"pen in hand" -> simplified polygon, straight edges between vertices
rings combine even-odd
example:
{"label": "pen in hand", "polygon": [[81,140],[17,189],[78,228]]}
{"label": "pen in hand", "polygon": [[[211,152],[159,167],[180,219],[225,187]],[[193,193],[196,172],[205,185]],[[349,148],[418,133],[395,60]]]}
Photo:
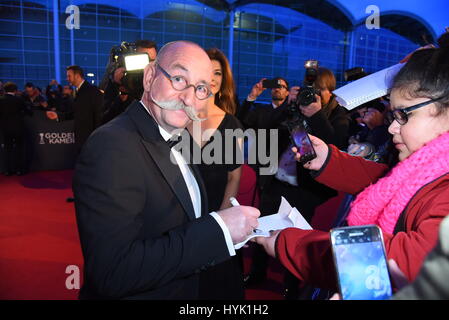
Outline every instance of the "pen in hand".
{"label": "pen in hand", "polygon": [[[234,197],[230,197],[230,203],[231,203],[233,207],[240,206],[240,205],[236,198]],[[256,228],[256,229],[253,230],[254,233],[259,233],[264,231],[261,230]]]}
{"label": "pen in hand", "polygon": [[233,207],[240,206],[239,202],[237,201],[235,197],[230,197],[230,199],[229,199],[231,204],[232,204]]}

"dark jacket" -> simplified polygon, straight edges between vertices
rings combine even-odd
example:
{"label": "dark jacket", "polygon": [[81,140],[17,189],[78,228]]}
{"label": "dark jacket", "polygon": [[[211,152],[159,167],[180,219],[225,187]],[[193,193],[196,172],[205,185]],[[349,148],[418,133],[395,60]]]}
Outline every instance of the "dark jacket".
{"label": "dark jacket", "polygon": [[222,230],[213,217],[208,214],[207,197],[199,172],[195,166],[191,167],[200,188],[202,204],[202,216],[196,219],[189,193],[179,167],[171,162],[169,147],[160,134],[157,124],[139,102],[134,102],[124,113],[95,131],[84,146],[77,163],[73,183],[77,220],[85,265],[84,272],[84,285],[79,296],[84,299],[198,299],[199,272],[229,258],[229,253]]}
{"label": "dark jacket", "polygon": [[19,97],[10,94],[6,94],[0,97],[0,130],[3,134],[14,135],[22,135],[24,130],[24,117],[26,110],[26,106],[24,101]]}
{"label": "dark jacket", "polygon": [[74,120],[75,144],[77,151],[80,152],[81,148],[91,133],[102,124],[103,108],[103,94],[98,89],[98,88],[85,81],[78,91],[74,100],[73,110],[65,113],[58,113],[59,121],[68,120]]}

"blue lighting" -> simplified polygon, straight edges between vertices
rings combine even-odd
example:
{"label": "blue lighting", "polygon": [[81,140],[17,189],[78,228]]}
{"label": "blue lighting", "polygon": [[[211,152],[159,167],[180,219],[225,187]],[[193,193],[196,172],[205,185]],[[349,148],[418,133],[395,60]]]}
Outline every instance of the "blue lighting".
{"label": "blue lighting", "polygon": [[[390,30],[382,28],[383,18],[393,15],[406,17],[424,29],[434,40],[443,32],[449,20],[449,6],[446,0],[418,1],[414,0],[374,1],[380,11],[380,29],[368,30],[364,23],[368,15],[366,8],[374,2],[370,0],[327,0],[350,21],[351,30],[336,29],[317,17],[312,17],[293,9],[300,1],[294,1],[291,8],[277,6],[275,0],[273,5],[251,2],[234,8],[233,33],[229,34],[230,17],[225,4],[222,9],[210,7],[194,0],[176,0],[172,1],[154,0],[119,1],[101,0],[60,0],[57,18],[53,16],[55,0],[31,0],[27,1],[3,1],[0,5],[0,82],[13,81],[21,87],[29,81],[44,88],[51,79],[64,78],[66,65],[77,64],[96,76],[92,79],[98,84],[103,75],[111,47],[123,41],[134,41],[138,39],[149,39],[157,42],[159,47],[170,41],[184,39],[196,42],[205,48],[217,47],[224,51],[233,63],[233,69],[240,99],[245,98],[251,87],[263,77],[284,76],[293,85],[300,84],[304,73],[303,66],[304,60],[313,58],[319,60],[321,65],[333,69],[341,86],[344,69],[361,65],[369,73],[396,63],[420,45]],[[80,8],[80,28],[69,30],[66,26],[66,8],[72,4]],[[228,0],[228,4],[238,5],[239,1]]]}

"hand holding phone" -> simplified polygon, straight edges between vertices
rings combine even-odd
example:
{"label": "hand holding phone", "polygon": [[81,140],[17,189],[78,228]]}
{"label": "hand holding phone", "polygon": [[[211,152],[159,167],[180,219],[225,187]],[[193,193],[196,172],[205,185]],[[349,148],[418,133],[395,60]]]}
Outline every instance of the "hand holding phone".
{"label": "hand holding phone", "polygon": [[372,225],[345,227],[332,229],[330,233],[333,254],[339,287],[340,294],[343,300],[379,300],[388,299],[392,294],[392,287],[388,271],[385,251],[382,234],[378,226]]}
{"label": "hand holding phone", "polygon": [[262,82],[263,88],[271,88],[269,89],[277,88],[281,88],[280,80],[276,79],[264,79]]}
{"label": "hand holding phone", "polygon": [[[312,135],[308,134],[310,140],[317,156],[316,158],[310,161],[303,164],[304,168],[311,170],[320,170],[326,161],[329,153],[329,146],[325,142],[318,138]],[[301,163],[300,160],[301,156],[298,149],[295,145],[292,150],[295,154],[295,160]]]}
{"label": "hand holding phone", "polygon": [[299,160],[300,164],[304,164],[316,158],[317,156],[309,137],[303,125],[300,123],[290,129],[290,137],[294,145],[301,156]]}

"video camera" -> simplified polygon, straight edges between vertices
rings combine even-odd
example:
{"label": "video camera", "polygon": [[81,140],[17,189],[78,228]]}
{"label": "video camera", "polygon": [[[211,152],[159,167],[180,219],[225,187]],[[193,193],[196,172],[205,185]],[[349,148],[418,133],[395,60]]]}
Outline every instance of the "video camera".
{"label": "video camera", "polygon": [[[107,66],[105,75],[106,81],[113,78],[115,71],[119,68],[124,68],[125,70],[123,78],[121,80],[121,85],[126,88],[128,93],[135,98],[140,98],[143,93],[143,69],[150,63],[150,59],[147,53],[138,53],[135,43],[123,42],[120,45],[112,47],[110,52],[108,66]],[[101,82],[100,88],[104,89],[108,83]]]}

